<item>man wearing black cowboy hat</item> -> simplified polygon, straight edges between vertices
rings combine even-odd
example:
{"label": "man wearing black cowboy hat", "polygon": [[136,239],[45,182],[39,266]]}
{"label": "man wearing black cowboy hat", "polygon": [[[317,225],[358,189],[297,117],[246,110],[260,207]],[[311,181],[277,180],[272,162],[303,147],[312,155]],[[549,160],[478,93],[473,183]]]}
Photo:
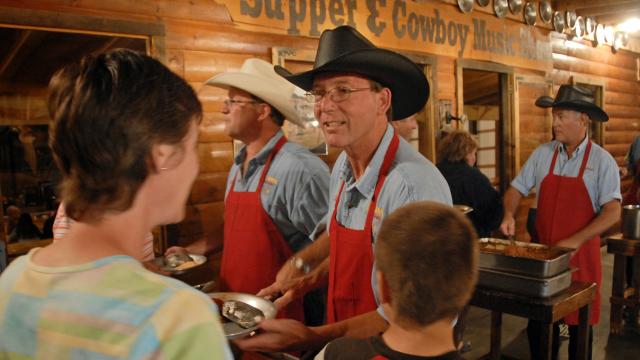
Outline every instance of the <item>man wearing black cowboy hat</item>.
{"label": "man wearing black cowboy hat", "polygon": [[373,257],[373,247],[382,220],[395,209],[415,201],[428,200],[451,204],[451,195],[446,181],[434,165],[396,135],[388,121],[407,117],[421,110],[428,98],[429,85],[421,69],[405,56],[376,47],[353,28],[348,26],[342,26],[322,33],[313,70],[293,75],[283,68],[276,66],[276,71],[291,82],[307,91],[310,98],[315,103],[314,112],[324,133],[326,144],[344,149],[333,167],[330,186],[330,206],[327,218],[327,231],[311,245],[295,255],[290,262],[281,269],[275,284],[261,291],[258,295],[285,294],[275,302],[279,307],[315,287],[328,284],[327,313],[327,325],[315,328],[307,328],[293,321],[263,321],[262,328],[266,333],[237,342],[242,348],[254,350],[270,350],[316,348],[337,337],[345,335],[366,337],[377,334],[387,327],[383,311],[376,297]]}
{"label": "man wearing black cowboy hat", "polygon": [[[616,223],[620,216],[620,182],[617,163],[608,152],[590,140],[587,135],[590,121],[608,121],[608,115],[596,105],[591,90],[573,85],[562,85],[555,99],[545,96],[538,99],[535,105],[545,108],[552,107],[555,140],[538,147],[512,182],[504,197],[504,215],[500,230],[506,235],[515,236],[515,215],[519,202],[535,186],[537,197],[537,213],[535,225],[540,243],[576,249],[571,259],[570,265],[579,269],[571,275],[574,280],[598,283],[595,301],[591,306],[590,325],[598,324],[600,316],[600,285],[601,281],[600,234]],[[540,358],[540,336],[541,324],[529,321],[528,331],[531,354],[534,359]],[[578,316],[577,311],[564,319],[569,326],[570,337],[569,350],[570,359],[574,358],[577,350]],[[559,331],[556,323],[553,338],[553,358],[557,357],[559,346]],[[590,326],[589,354],[591,354],[592,330]]]}

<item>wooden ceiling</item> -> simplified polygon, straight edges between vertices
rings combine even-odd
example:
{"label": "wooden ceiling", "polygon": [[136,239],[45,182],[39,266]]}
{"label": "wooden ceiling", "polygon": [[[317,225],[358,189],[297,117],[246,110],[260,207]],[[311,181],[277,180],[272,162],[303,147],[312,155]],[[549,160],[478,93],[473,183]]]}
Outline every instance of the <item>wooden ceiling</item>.
{"label": "wooden ceiling", "polygon": [[589,17],[594,17],[597,23],[601,23],[607,25],[617,25],[635,17],[640,19],[640,0],[554,0],[552,3],[552,9],[564,11],[570,10],[575,11],[578,16]]}

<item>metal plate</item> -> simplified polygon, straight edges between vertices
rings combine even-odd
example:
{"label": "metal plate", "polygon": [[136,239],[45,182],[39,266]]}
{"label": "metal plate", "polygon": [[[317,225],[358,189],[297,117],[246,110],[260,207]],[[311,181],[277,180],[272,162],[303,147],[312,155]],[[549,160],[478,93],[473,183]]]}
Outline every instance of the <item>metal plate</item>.
{"label": "metal plate", "polygon": [[541,279],[481,268],[479,269],[478,286],[497,289],[503,291],[518,294],[542,298],[552,296],[566,289],[571,285],[572,277],[572,270],[568,270],[551,278],[545,279]]}
{"label": "metal plate", "polygon": [[489,0],[476,0],[477,4],[483,7],[487,6],[489,4]]}
{"label": "metal plate", "polygon": [[194,254],[188,254],[189,256],[195,264],[194,266],[184,269],[180,269],[166,265],[164,257],[160,257],[154,258],[151,262],[157,266],[161,270],[169,273],[173,275],[179,275],[187,272],[199,267],[205,263],[206,263],[207,259],[205,256]]}
{"label": "metal plate", "polygon": [[606,25],[608,26],[605,26],[605,39],[607,44],[613,45],[615,34],[614,28],[610,25]]}
{"label": "metal plate", "polygon": [[472,12],[473,8],[473,0],[458,0],[458,5],[460,9],[463,13],[468,13]]}
{"label": "metal plate", "polygon": [[[206,294],[212,299],[217,299],[223,301],[233,300],[242,302],[258,309],[263,313],[266,319],[272,319],[276,317],[277,311],[275,304],[263,298],[251,294],[228,292],[220,292],[216,293],[212,293]],[[250,334],[258,328],[258,325],[250,328],[243,328],[232,322],[223,322],[222,326],[226,336],[230,340],[244,337]]]}
{"label": "metal plate", "polygon": [[569,262],[571,257],[572,249],[557,247],[549,247],[540,244],[521,242],[516,241],[516,246],[529,248],[548,249],[551,255],[549,259],[545,260],[523,257],[518,257],[497,253],[482,251],[483,244],[495,244],[496,248],[510,246],[510,240],[490,238],[479,238],[481,249],[479,259],[479,267],[482,268],[519,274],[540,278],[549,278],[565,271],[569,268]]}
{"label": "metal plate", "polygon": [[552,19],[553,11],[551,6],[549,2],[545,0],[546,1],[541,1],[539,5],[540,13],[540,17],[544,23],[550,23],[551,19]]}
{"label": "metal plate", "polygon": [[565,28],[565,22],[564,17],[562,12],[558,11],[556,11],[553,16],[553,26],[555,31],[562,34]]}
{"label": "metal plate", "polygon": [[537,20],[537,11],[536,4],[532,2],[527,2],[524,9],[524,16],[525,22],[529,25],[535,25]]}
{"label": "metal plate", "polygon": [[507,0],[494,0],[493,3],[494,11],[495,15],[499,18],[503,18],[506,16],[508,9],[508,4]]}

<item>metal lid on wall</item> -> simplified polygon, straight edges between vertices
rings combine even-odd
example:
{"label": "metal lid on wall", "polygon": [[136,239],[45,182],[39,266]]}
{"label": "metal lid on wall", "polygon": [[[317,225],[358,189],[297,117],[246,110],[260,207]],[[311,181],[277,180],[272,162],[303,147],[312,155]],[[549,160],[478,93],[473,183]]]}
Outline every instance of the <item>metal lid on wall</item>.
{"label": "metal lid on wall", "polygon": [[477,4],[483,7],[487,6],[489,4],[489,0],[476,0]]}
{"label": "metal lid on wall", "polygon": [[494,0],[493,3],[494,10],[495,14],[498,18],[503,18],[507,15],[508,4],[507,0]]}
{"label": "metal lid on wall", "polygon": [[468,13],[472,12],[473,8],[473,0],[457,0],[458,5],[460,9],[463,13]]}
{"label": "metal lid on wall", "polygon": [[553,16],[553,26],[555,31],[561,33],[564,31],[565,27],[565,23],[564,16],[563,12],[560,11],[556,11]]}
{"label": "metal lid on wall", "polygon": [[523,4],[523,0],[508,0],[508,5],[510,10],[512,14],[516,15],[522,10]]}
{"label": "metal lid on wall", "polygon": [[596,28],[596,22],[594,18],[592,17],[587,17],[585,20],[585,34],[591,37],[594,35]]}
{"label": "metal lid on wall", "polygon": [[581,39],[585,34],[585,22],[583,17],[581,16],[577,16],[575,25],[573,29],[574,39]]}
{"label": "metal lid on wall", "polygon": [[566,14],[566,25],[568,29],[572,30],[575,28],[577,20],[577,13],[576,15],[575,11],[567,11]]}
{"label": "metal lid on wall", "polygon": [[524,8],[524,16],[525,22],[529,25],[535,25],[537,18],[537,8],[535,3],[530,1],[528,2],[527,2]]}
{"label": "metal lid on wall", "polygon": [[550,23],[551,19],[552,19],[553,11],[551,7],[551,4],[547,1],[545,0],[540,2],[539,6],[540,12],[540,17],[544,23]]}
{"label": "metal lid on wall", "polygon": [[604,25],[602,24],[597,24],[596,28],[595,37],[596,44],[599,45],[605,44],[606,40],[605,39],[605,34]]}

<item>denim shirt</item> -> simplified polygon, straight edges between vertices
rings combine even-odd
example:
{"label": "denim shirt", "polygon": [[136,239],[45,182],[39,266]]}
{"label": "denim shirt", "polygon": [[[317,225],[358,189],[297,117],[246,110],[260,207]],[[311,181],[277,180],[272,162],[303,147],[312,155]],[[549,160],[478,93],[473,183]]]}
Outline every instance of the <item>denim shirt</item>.
{"label": "denim shirt", "polygon": [[[316,226],[321,222],[327,211],[327,206],[329,186],[329,170],[327,165],[320,159],[305,148],[293,142],[286,142],[272,161],[269,169],[260,195],[263,207],[269,215],[283,236],[294,252],[311,243]],[[242,177],[241,170],[243,162],[246,157],[246,150],[244,146],[235,159],[227,180],[226,195],[232,187],[231,183],[235,176],[234,192],[255,192],[259,182],[261,174],[268,157],[278,141],[284,134],[279,130],[269,141],[254,158],[249,161],[246,173]]]}

